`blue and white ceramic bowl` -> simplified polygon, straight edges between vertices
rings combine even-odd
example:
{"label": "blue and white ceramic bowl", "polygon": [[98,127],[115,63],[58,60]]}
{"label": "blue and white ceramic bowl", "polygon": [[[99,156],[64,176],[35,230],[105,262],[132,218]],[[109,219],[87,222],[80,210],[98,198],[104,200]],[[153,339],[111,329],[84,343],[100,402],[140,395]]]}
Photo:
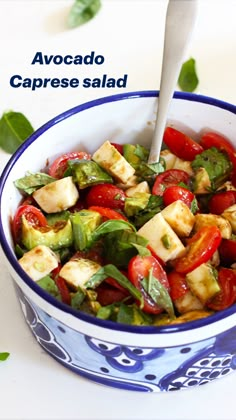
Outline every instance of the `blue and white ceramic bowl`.
{"label": "blue and white ceramic bowl", "polygon": [[[236,310],[235,306],[206,318],[187,323],[161,327],[129,326],[102,320],[74,310],[50,296],[28,277],[19,265],[14,253],[10,229],[10,218],[14,213],[21,197],[13,184],[14,180],[24,175],[26,170],[33,171],[39,170],[45,166],[46,162],[65,152],[82,149],[93,151],[107,139],[117,143],[134,142],[146,144],[151,142],[158,101],[158,93],[154,91],[144,91],[110,96],[81,105],[63,113],[47,123],[34,133],[16,152],[3,171],[0,184],[0,239],[9,271],[13,279],[26,322],[40,345],[53,357],[70,370],[89,379],[103,384],[128,390],[154,392],[178,390],[204,384],[231,373],[236,367]],[[177,93],[171,104],[168,123],[196,138],[200,131],[207,128],[217,131],[236,141],[236,107],[218,100],[193,94]]]}

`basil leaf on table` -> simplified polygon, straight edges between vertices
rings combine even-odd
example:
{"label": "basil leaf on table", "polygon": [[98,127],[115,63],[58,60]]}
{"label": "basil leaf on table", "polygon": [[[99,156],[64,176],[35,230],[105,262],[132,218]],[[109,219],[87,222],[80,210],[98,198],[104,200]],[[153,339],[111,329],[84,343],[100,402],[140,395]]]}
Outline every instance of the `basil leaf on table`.
{"label": "basil leaf on table", "polygon": [[10,112],[5,112],[0,120],[0,147],[6,152],[11,154],[15,152],[18,148],[34,131],[34,130],[31,124],[28,120],[23,114],[19,112],[9,111]]}
{"label": "basil leaf on table", "polygon": [[184,63],[183,63],[179,76],[178,80],[178,84],[182,91],[191,92],[193,92],[196,88],[197,87],[199,82],[198,77],[196,71],[196,64],[195,59],[191,58]]}
{"label": "basil leaf on table", "polygon": [[6,352],[2,352],[1,354],[0,352],[0,361],[4,361],[7,360],[8,356],[9,358],[10,353]]}
{"label": "basil leaf on table", "polygon": [[71,28],[77,27],[82,25],[90,20],[97,14],[101,7],[101,1],[99,0],[76,0],[71,9],[69,13],[68,20],[68,26]]}

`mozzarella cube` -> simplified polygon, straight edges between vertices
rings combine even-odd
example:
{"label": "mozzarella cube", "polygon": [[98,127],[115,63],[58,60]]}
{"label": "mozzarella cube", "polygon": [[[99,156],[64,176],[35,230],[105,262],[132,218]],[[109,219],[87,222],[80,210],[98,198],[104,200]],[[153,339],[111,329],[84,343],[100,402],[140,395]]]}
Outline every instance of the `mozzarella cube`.
{"label": "mozzarella cube", "polygon": [[205,226],[210,226],[214,225],[217,226],[221,233],[222,238],[226,239],[230,239],[230,238],[232,234],[232,228],[229,221],[227,220],[223,217],[218,215],[212,214],[200,214],[200,213],[195,215],[195,219],[194,230],[196,232],[200,229]]}
{"label": "mozzarella cube", "polygon": [[128,188],[125,192],[127,197],[133,197],[138,191],[138,193],[142,192],[151,194],[150,193],[150,188],[147,182],[148,181],[143,181],[136,185],[136,186]]}
{"label": "mozzarella cube", "polygon": [[35,281],[37,281],[47,275],[58,266],[58,259],[55,253],[48,247],[43,245],[39,245],[24,254],[18,261],[21,266],[26,273]]}
{"label": "mozzarella cube", "polygon": [[176,160],[177,156],[171,152],[170,151],[169,149],[165,149],[160,152],[160,156],[163,160],[164,158],[166,168],[164,169],[168,170],[173,168]]}
{"label": "mozzarella cube", "polygon": [[195,221],[195,217],[189,208],[185,203],[180,200],[178,200],[165,207],[161,212],[163,217],[176,233],[178,236],[182,237],[189,236],[192,230]]}
{"label": "mozzarella cube", "polygon": [[69,208],[73,206],[79,198],[79,194],[77,189],[73,181],[71,175],[70,177],[66,177],[55,181],[51,183],[44,186],[33,193],[33,197],[40,207],[47,213],[53,213],[60,212]]}
{"label": "mozzarella cube", "polygon": [[233,233],[236,234],[236,203],[228,208],[222,213],[222,217],[226,219],[230,224],[232,228]]}
{"label": "mozzarella cube", "polygon": [[193,175],[193,170],[190,161],[186,161],[177,157],[174,163],[173,168],[174,169],[184,170],[186,172],[191,176]]}
{"label": "mozzarella cube", "polygon": [[153,249],[156,254],[165,262],[174,259],[183,255],[185,250],[185,248],[183,244],[169,224],[166,221],[160,211],[160,213],[157,214],[140,228],[137,233],[142,236],[148,240],[150,245]]}
{"label": "mozzarella cube", "polygon": [[109,141],[107,141],[93,154],[92,159],[99,165],[104,169],[119,182],[126,183],[130,177],[134,176],[135,170],[128,162],[118,151]]}
{"label": "mozzarella cube", "polygon": [[84,288],[85,283],[89,280],[91,276],[97,272],[101,267],[99,263],[83,258],[77,258],[69,261],[65,264],[60,271],[59,275],[64,278],[67,283],[75,290],[79,288]]}

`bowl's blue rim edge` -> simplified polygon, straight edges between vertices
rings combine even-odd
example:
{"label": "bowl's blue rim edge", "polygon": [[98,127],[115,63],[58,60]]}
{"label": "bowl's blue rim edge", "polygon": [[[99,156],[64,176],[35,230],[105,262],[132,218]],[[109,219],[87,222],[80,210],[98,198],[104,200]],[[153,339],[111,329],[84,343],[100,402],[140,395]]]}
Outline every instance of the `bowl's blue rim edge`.
{"label": "bowl's blue rim edge", "polygon": [[[181,324],[161,326],[132,326],[99,319],[93,316],[79,311],[61,302],[46,292],[34,282],[30,278],[19,265],[5,239],[3,232],[2,220],[0,214],[0,236],[2,248],[8,260],[18,274],[26,284],[30,288],[43,299],[57,308],[72,315],[81,320],[100,327],[120,331],[137,334],[162,334],[186,331],[206,326],[228,317],[236,312],[235,305],[220,312],[216,313],[209,317]],[[71,116],[84,110],[100,105],[115,101],[140,97],[159,97],[159,91],[155,90],[149,90],[147,91],[138,91],[128,92],[107,96],[84,103],[74,107],[58,115],[47,122],[34,132],[18,149],[9,160],[2,172],[0,179],[0,201],[7,177],[12,168],[21,155],[29,146],[33,142],[42,134],[54,125]],[[181,92],[174,92],[174,98],[181,99],[209,104],[229,111],[236,115],[236,106],[227,102],[211,97],[193,93]]]}

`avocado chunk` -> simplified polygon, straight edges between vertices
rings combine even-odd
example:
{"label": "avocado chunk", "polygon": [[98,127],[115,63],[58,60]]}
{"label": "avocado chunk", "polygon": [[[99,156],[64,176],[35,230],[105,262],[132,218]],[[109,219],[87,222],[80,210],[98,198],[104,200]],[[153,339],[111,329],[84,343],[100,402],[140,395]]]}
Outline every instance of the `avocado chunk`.
{"label": "avocado chunk", "polygon": [[97,163],[93,161],[83,160],[71,161],[71,167],[74,181],[79,185],[79,189],[83,189],[87,187],[101,183],[113,183],[112,177],[100,167]]}
{"label": "avocado chunk", "polygon": [[220,287],[218,283],[218,274],[217,270],[208,263],[204,263],[186,275],[186,280],[190,289],[195,296],[197,296],[200,301],[203,305],[216,294],[220,291]]}
{"label": "avocado chunk", "polygon": [[71,246],[73,242],[72,227],[70,220],[64,220],[56,222],[53,226],[40,227],[36,227],[30,224],[24,216],[22,218],[22,244],[29,250],[33,248],[38,245],[43,245],[47,246],[53,250],[57,250],[62,248]]}
{"label": "avocado chunk", "polygon": [[101,224],[102,220],[102,216],[97,212],[84,209],[71,215],[70,218],[72,225],[74,241],[74,245],[76,249],[81,251],[87,248],[91,240],[93,231]]}
{"label": "avocado chunk", "polygon": [[[197,173],[199,178],[199,169],[204,168],[209,178],[210,182],[210,187],[207,187],[209,191],[214,191],[222,185],[228,178],[232,170],[232,164],[226,153],[219,151],[217,148],[213,147],[208,149],[197,155],[191,164],[193,171]],[[204,182],[202,181],[200,182],[204,184],[204,188],[206,188],[206,173],[204,177]],[[200,177],[197,182],[198,187],[197,190],[199,190]],[[200,172],[201,178],[203,179],[203,171]],[[196,192],[196,186],[193,191]]]}
{"label": "avocado chunk", "polygon": [[128,217],[130,217],[134,215],[139,211],[144,209],[148,204],[150,196],[150,194],[149,193],[141,192],[137,192],[134,196],[125,198],[125,202],[124,211]]}

